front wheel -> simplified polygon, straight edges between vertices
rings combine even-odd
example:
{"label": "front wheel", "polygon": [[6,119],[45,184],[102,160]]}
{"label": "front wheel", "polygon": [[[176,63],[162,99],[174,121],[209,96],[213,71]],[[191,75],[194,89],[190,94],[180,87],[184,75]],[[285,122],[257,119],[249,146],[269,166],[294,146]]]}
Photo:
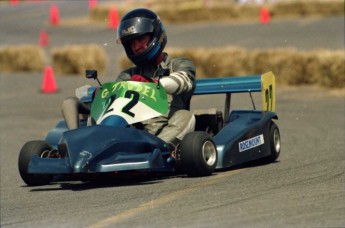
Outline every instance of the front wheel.
{"label": "front wheel", "polygon": [[197,132],[193,132],[186,135],[183,140],[181,144],[180,150],[181,156],[181,162],[183,170],[187,173],[188,176],[207,176],[212,174],[216,167],[217,163],[218,156],[216,148],[214,143],[210,135],[202,131]]}
{"label": "front wheel", "polygon": [[44,141],[40,140],[36,141],[30,141],[25,144],[24,145],[21,150],[19,155],[18,164],[19,171],[20,175],[23,180],[27,185],[32,186],[46,185],[50,183],[52,181],[53,177],[52,175],[38,174],[32,174],[28,173],[28,166],[31,159],[33,155],[36,155],[40,157],[42,156],[44,152],[49,151],[53,148],[49,144]]}

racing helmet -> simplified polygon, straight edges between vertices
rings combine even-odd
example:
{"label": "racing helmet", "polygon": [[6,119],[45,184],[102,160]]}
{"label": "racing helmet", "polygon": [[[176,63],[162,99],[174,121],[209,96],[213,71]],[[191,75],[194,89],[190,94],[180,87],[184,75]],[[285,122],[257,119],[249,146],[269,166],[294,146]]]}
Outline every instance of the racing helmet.
{"label": "racing helmet", "polygon": [[[158,15],[150,10],[141,8],[130,11],[125,15],[124,15],[120,22],[117,32],[117,42],[122,44],[125,50],[127,56],[135,65],[139,66],[143,66],[149,64],[155,63],[156,59],[163,50],[167,42],[167,38],[165,30],[163,25]],[[152,38],[149,42],[146,50],[142,53],[135,55],[131,49],[128,41],[134,38],[140,37],[145,34],[151,34]]]}

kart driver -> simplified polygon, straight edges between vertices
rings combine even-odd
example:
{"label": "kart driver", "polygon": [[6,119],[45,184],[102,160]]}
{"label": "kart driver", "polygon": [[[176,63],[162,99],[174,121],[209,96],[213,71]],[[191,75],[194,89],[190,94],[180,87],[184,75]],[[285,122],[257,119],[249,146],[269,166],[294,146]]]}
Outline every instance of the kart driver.
{"label": "kart driver", "polygon": [[[168,95],[169,110],[167,114],[147,120],[142,122],[143,128],[152,134],[160,138],[171,145],[173,151],[187,133],[194,131],[195,123],[195,116],[189,111],[190,100],[195,88],[195,67],[191,60],[184,58],[171,58],[163,50],[167,42],[167,36],[163,25],[157,14],[147,9],[140,8],[130,11],[122,18],[118,27],[118,37],[117,42],[122,44],[125,50],[127,56],[136,66],[121,72],[116,80],[128,80],[160,83],[165,89]],[[79,121],[77,113],[88,114],[90,110],[75,97],[64,100],[62,108],[62,112],[69,129],[77,128]],[[161,71],[165,71],[164,75],[160,74]]]}

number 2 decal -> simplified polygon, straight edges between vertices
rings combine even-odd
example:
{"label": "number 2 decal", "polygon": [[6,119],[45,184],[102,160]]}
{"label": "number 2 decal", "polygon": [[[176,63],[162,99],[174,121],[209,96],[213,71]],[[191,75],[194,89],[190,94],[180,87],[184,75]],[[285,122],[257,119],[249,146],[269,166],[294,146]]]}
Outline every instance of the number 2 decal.
{"label": "number 2 decal", "polygon": [[139,93],[135,91],[128,90],[125,94],[125,98],[131,98],[131,99],[128,104],[123,107],[121,111],[133,117],[136,115],[129,110],[132,108],[138,103],[139,99]]}
{"label": "number 2 decal", "polygon": [[116,98],[116,94],[114,94],[110,96],[105,102],[105,107],[106,105],[105,111],[103,115],[104,115],[109,112],[113,111],[113,108],[110,109],[110,108],[112,104],[115,100]]}
{"label": "number 2 decal", "polygon": [[[130,111],[138,102],[139,100],[139,93],[135,91],[127,90],[124,97],[127,98],[132,99],[120,110],[124,113],[132,117],[136,116],[135,115],[134,113]],[[110,108],[115,100],[116,100],[116,94],[114,94],[108,98],[105,103],[106,108],[105,109],[104,115],[114,110],[113,108]]]}

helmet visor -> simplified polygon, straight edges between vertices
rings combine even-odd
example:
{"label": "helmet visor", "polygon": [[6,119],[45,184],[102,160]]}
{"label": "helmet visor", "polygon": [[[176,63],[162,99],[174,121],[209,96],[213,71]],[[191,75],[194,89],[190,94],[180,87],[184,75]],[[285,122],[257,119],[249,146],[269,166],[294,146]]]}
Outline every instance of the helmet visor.
{"label": "helmet visor", "polygon": [[131,39],[144,34],[153,32],[154,30],[153,20],[151,19],[143,18],[135,17],[137,18],[133,18],[122,21],[119,27],[118,28],[118,37],[117,42],[120,43],[126,42]]}

